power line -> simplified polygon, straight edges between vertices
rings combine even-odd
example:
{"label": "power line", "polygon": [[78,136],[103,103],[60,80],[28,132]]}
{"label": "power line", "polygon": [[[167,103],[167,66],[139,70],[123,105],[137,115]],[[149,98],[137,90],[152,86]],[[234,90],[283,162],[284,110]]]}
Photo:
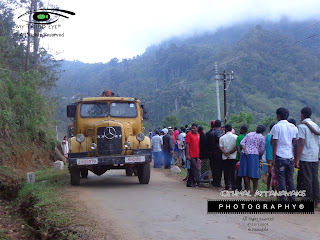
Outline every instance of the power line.
{"label": "power line", "polygon": [[295,41],[289,44],[284,45],[278,48],[275,48],[271,50],[268,52],[262,54],[260,55],[265,55],[269,53],[273,52],[277,50],[291,46],[300,42],[304,40],[312,38],[320,34],[317,34],[319,33],[315,34],[314,34],[305,38],[304,39]]}
{"label": "power line", "polygon": [[293,33],[274,42],[271,44],[273,44],[288,38],[293,35],[297,33],[307,29],[315,25],[318,25],[320,22],[319,20],[318,22],[316,22],[304,28],[300,29]]}

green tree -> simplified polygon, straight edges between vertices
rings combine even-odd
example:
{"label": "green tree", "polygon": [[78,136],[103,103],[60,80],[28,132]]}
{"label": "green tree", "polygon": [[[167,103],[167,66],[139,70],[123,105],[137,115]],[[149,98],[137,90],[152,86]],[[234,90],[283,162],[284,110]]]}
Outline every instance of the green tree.
{"label": "green tree", "polygon": [[273,122],[274,124],[278,122],[277,121],[276,117],[274,117],[268,116],[270,117],[266,117],[262,119],[259,123],[260,124],[264,125],[266,128],[266,132],[270,132],[269,131],[270,126]]}
{"label": "green tree", "polygon": [[179,127],[180,125],[180,119],[177,117],[173,115],[172,115],[165,117],[162,121],[162,125],[167,127],[171,126],[172,127]]}
{"label": "green tree", "polygon": [[204,132],[205,132],[209,131],[211,127],[210,126],[208,122],[197,120],[196,120],[193,122],[199,125],[197,126],[202,126],[204,130]]}
{"label": "green tree", "polygon": [[253,117],[251,113],[246,113],[241,111],[237,114],[231,114],[229,119],[228,123],[232,125],[233,129],[235,129],[236,133],[239,134],[240,127],[243,125],[247,125],[249,130],[251,130],[253,126],[250,125],[253,123]]}
{"label": "green tree", "polygon": [[[4,132],[6,137],[16,137],[39,142],[40,143],[46,143],[50,142],[53,136],[55,121],[53,117],[55,110],[55,103],[46,96],[45,90],[49,90],[54,84],[57,79],[59,63],[43,48],[39,48],[40,50],[37,56],[40,60],[38,64],[30,62],[30,67],[28,71],[24,71],[24,61],[27,53],[25,43],[25,39],[14,31],[15,24],[13,20],[13,11],[8,4],[0,0],[0,68],[0,87],[1,91],[0,102],[0,137],[5,135],[1,134]],[[9,1],[11,2],[18,3],[18,1]],[[38,47],[35,51],[38,52]]]}

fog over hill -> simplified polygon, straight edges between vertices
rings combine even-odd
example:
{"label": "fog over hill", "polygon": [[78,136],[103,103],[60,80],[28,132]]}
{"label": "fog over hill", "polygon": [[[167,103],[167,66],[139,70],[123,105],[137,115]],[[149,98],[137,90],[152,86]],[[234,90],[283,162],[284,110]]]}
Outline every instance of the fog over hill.
{"label": "fog over hill", "polygon": [[[53,94],[66,98],[61,100],[61,107],[58,116],[63,124],[68,120],[60,115],[65,114],[64,106],[79,97],[95,96],[104,89],[111,89],[122,96],[130,96],[140,98],[149,109],[151,119],[155,127],[163,118],[169,115],[175,115],[180,119],[182,124],[190,123],[195,120],[206,121],[217,118],[214,67],[216,61],[218,65],[218,71],[234,72],[234,80],[228,88],[228,115],[244,111],[253,114],[255,123],[269,116],[274,116],[276,108],[283,106],[289,109],[293,118],[300,119],[299,110],[305,106],[310,106],[313,110],[315,116],[320,116],[320,110],[318,106],[318,99],[320,83],[319,79],[320,49],[319,25],[316,20],[297,23],[284,19],[278,23],[272,22],[247,23],[227,28],[222,28],[214,33],[209,32],[199,35],[170,39],[158,45],[150,46],[143,54],[130,59],[119,60],[115,58],[105,64],[88,64],[80,62],[65,61],[62,66],[64,71]],[[223,102],[222,86],[220,82],[220,88],[221,106]]]}

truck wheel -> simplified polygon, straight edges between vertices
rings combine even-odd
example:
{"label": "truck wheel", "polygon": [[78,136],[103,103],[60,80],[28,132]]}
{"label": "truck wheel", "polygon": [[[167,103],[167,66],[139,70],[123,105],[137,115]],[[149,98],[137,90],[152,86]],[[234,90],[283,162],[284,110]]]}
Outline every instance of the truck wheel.
{"label": "truck wheel", "polygon": [[131,168],[126,168],[126,176],[132,176],[134,172],[135,171]]}
{"label": "truck wheel", "polygon": [[145,163],[138,168],[138,177],[140,184],[148,184],[150,179],[150,163],[148,162],[149,163]]}
{"label": "truck wheel", "polygon": [[133,174],[134,172],[134,176],[138,176],[138,170],[136,169],[134,169]]}
{"label": "truck wheel", "polygon": [[81,169],[80,174],[81,172],[81,177],[83,178],[87,178],[88,176],[88,169]]}
{"label": "truck wheel", "polygon": [[80,185],[80,169],[75,168],[71,168],[70,171],[70,181],[71,185]]}

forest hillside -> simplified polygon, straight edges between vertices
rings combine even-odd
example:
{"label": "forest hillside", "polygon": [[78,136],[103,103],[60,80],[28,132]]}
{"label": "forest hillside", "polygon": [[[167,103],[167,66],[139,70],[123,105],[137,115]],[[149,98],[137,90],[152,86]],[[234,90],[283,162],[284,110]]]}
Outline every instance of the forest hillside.
{"label": "forest hillside", "polygon": [[[65,125],[68,121],[65,115],[65,105],[79,98],[89,96],[97,96],[103,89],[111,89],[116,93],[122,96],[136,97],[142,100],[148,108],[153,127],[157,127],[166,116],[175,116],[179,119],[181,124],[188,124],[196,120],[209,122],[209,120],[217,118],[215,71],[215,61],[218,65],[218,73],[234,71],[234,80],[228,85],[227,94],[228,118],[233,114],[237,114],[241,111],[251,114],[255,123],[274,116],[277,108],[282,106],[289,109],[292,117],[299,120],[300,116],[300,109],[305,106],[310,106],[314,112],[314,117],[320,116],[320,110],[318,106],[320,81],[320,39],[318,33],[318,25],[314,21],[299,23],[283,20],[278,23],[249,23],[228,28],[223,28],[215,32],[183,38],[176,38],[170,39],[156,46],[151,46],[142,54],[131,59],[125,59],[121,61],[115,58],[106,63],[89,64],[76,61],[66,61],[62,64],[63,72],[54,92],[62,102],[58,112],[58,119]],[[221,113],[223,116],[223,96],[222,81],[220,84]]]}

